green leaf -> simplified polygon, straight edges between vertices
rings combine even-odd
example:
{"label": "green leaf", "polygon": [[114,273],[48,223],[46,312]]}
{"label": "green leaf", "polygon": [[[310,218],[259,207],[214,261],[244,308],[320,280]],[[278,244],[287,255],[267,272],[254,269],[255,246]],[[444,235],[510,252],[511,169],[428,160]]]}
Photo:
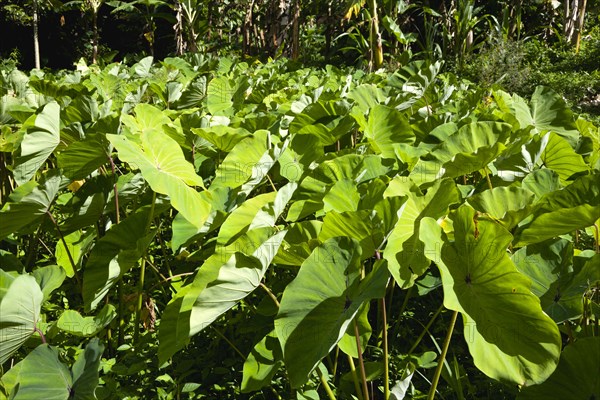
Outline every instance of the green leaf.
{"label": "green leaf", "polygon": [[78,357],[72,367],[73,382],[72,395],[74,400],[83,400],[96,399],[95,391],[99,383],[99,372],[102,355],[104,351],[104,346],[98,338],[93,338],[87,345],[84,351]]}
{"label": "green leaf", "polygon": [[519,272],[508,256],[506,250],[512,238],[509,232],[497,222],[478,218],[475,210],[463,204],[454,215],[454,241],[443,240],[441,253],[435,249],[441,238],[441,231],[435,220],[426,217],[421,223],[421,232],[427,231],[426,249],[440,255],[436,261],[441,273],[444,291],[444,304],[446,308],[460,312],[463,316],[465,338],[476,367],[493,379],[525,385],[542,383],[552,373],[558,362],[561,345],[561,338],[556,324],[543,312],[538,298],[530,291],[531,280]]}
{"label": "green leaf", "polygon": [[323,203],[324,205],[323,210],[326,212],[333,211],[340,212],[347,212],[357,211],[358,204],[360,200],[360,194],[358,193],[358,189],[355,182],[350,179],[341,179],[333,184],[333,185],[323,198]]}
{"label": "green leaf", "polygon": [[447,215],[449,206],[460,201],[460,195],[455,184],[451,179],[444,179],[435,183],[423,197],[414,193],[412,188],[402,189],[395,184],[390,184],[388,189],[392,188],[399,194],[408,196],[407,201],[401,206],[397,213],[398,221],[388,238],[387,244],[384,250],[384,257],[388,262],[388,267],[392,275],[400,287],[407,288],[413,285],[417,277],[423,274],[429,266],[435,254],[426,252],[424,241],[420,236],[419,232],[421,220],[426,217],[437,219]]}
{"label": "green leaf", "polygon": [[290,200],[297,187],[297,183],[291,182],[286,185],[276,192],[265,193],[254,197],[243,202],[241,206],[234,210],[223,224],[220,229],[216,244],[224,246],[228,245],[248,230],[256,229],[266,227],[275,227],[276,222],[279,217]]}
{"label": "green leaf", "polygon": [[374,211],[364,210],[339,213],[333,211],[328,213],[323,220],[323,224],[318,238],[322,243],[333,237],[350,237],[359,241],[363,260],[372,257],[383,241],[384,235],[381,222]]}
{"label": "green leaf", "polygon": [[472,207],[481,212],[487,213],[494,218],[500,221],[508,230],[512,230],[516,225],[533,211],[533,207],[530,206],[534,198],[534,194],[528,190],[520,187],[511,186],[507,187],[495,187],[491,190],[486,190],[478,194],[468,198],[468,202]]}
{"label": "green leaf", "polygon": [[224,187],[228,187],[234,189],[241,187],[242,191],[247,194],[263,180],[265,176],[275,163],[279,155],[278,151],[272,154],[270,150],[270,132],[263,130],[259,130],[253,135],[242,140],[234,147],[219,166],[216,172],[215,177],[211,184],[211,188]]}
{"label": "green leaf", "polygon": [[108,162],[108,142],[104,136],[99,134],[89,135],[83,140],[72,143],[64,150],[58,154],[58,166],[63,170],[63,174],[68,178],[72,180],[76,180],[83,179],[104,164]]}
{"label": "green leaf", "polygon": [[415,136],[409,123],[407,118],[400,112],[393,108],[381,105],[375,105],[370,111],[367,124],[364,133],[374,151],[378,154],[385,158],[396,158],[395,147],[395,143],[404,143],[411,144],[415,142]]}
{"label": "green leaf", "polygon": [[195,134],[205,139],[222,151],[227,152],[231,151],[235,145],[245,138],[251,135],[249,131],[243,128],[237,128],[221,125],[217,125],[205,128],[192,128],[191,131]]}
{"label": "green leaf", "polygon": [[277,194],[275,191],[258,195],[245,201],[236,209],[230,214],[220,228],[217,243],[220,245],[225,246],[231,243],[238,237],[247,231],[253,222],[258,212],[266,205],[273,202]]}
{"label": "green leaf", "polygon": [[59,354],[57,349],[46,344],[42,344],[29,353],[26,358],[17,364],[2,377],[2,383],[10,394],[9,398],[15,400],[69,400],[71,393],[71,389],[73,386],[73,379],[70,371],[59,359]]}
{"label": "green leaf", "polygon": [[282,351],[274,330],[268,334],[258,343],[254,347],[246,359],[243,366],[243,374],[241,387],[242,393],[247,393],[259,390],[266,386],[270,385],[272,379],[275,374],[283,365],[283,358]]}
{"label": "green leaf", "polygon": [[568,141],[557,134],[550,132],[543,139],[545,146],[540,158],[544,166],[557,172],[561,180],[565,181],[575,174],[587,171],[589,170],[581,155],[576,153],[574,149],[569,145]]}
{"label": "green leaf", "polygon": [[27,275],[19,275],[10,285],[7,292],[0,301],[0,365],[9,359],[11,355],[17,351],[34,332],[40,317],[41,305],[43,301],[43,293],[34,277]]}
{"label": "green leaf", "polygon": [[597,173],[580,177],[562,190],[551,192],[541,199],[531,221],[521,227],[515,237],[516,247],[521,247],[528,244],[535,243],[593,225],[600,217],[600,177]]}
{"label": "green leaf", "polygon": [[74,310],[65,310],[57,321],[57,327],[63,331],[76,336],[83,337],[92,337],[96,335],[110,323],[116,316],[116,311],[114,306],[110,304],[106,304],[95,317],[84,317],[78,312]]}
{"label": "green leaf", "polygon": [[365,113],[374,106],[384,102],[386,98],[384,91],[380,88],[373,84],[361,84],[352,89],[348,94],[348,98],[352,99],[358,107],[362,113]]}
{"label": "green leaf", "polygon": [[71,278],[76,275],[68,255],[70,253],[77,268],[80,269],[83,258],[87,253],[93,243],[93,239],[97,236],[93,230],[89,230],[83,234],[78,230],[64,236],[66,248],[62,241],[58,241],[55,251],[55,256],[57,264],[62,267],[68,277]]}
{"label": "green leaf", "polygon": [[544,197],[544,195],[555,191],[561,188],[560,180],[558,174],[554,171],[550,169],[539,169],[528,174],[522,181],[522,188],[526,189],[534,193],[537,201]]}
{"label": "green leaf", "polygon": [[524,247],[515,252],[512,258],[519,271],[531,278],[533,283],[531,289],[534,294],[540,298],[543,309],[556,323],[561,323],[567,320],[580,317],[583,312],[583,298],[590,285],[600,280],[600,255],[593,257],[584,264],[580,271],[574,272],[573,267],[573,245],[565,239],[554,239]]}
{"label": "green leaf", "polygon": [[155,231],[146,234],[147,221],[150,216],[150,206],[144,206],[139,211],[117,224],[112,226],[101,239],[97,242],[90,255],[85,266],[83,284],[83,297],[87,312],[95,309],[100,302],[121,277],[132,267],[137,263],[154,237]]}
{"label": "green leaf", "polygon": [[174,217],[172,225],[172,234],[171,247],[174,253],[180,247],[209,232],[219,226],[225,220],[226,216],[225,210],[230,199],[231,190],[225,187],[211,188],[206,191],[201,192],[200,195],[210,202],[211,206],[211,212],[204,225],[200,229],[187,220],[179,213]]}
{"label": "green leaf", "polygon": [[375,269],[361,282],[359,268],[361,252],[359,242],[346,237],[338,237],[330,239],[315,249],[302,265],[296,277],[285,289],[278,314],[275,321],[275,329],[283,350],[284,360],[292,387],[297,388],[306,382],[310,373],[341,339],[349,325],[363,303],[371,299],[383,296],[388,277],[384,264],[379,263]]}
{"label": "green leaf", "polygon": [[292,134],[307,135],[312,135],[318,138],[323,145],[330,145],[334,143],[341,137],[351,131],[354,125],[354,119],[349,115],[350,105],[344,101],[319,101],[309,105],[299,114],[294,119],[290,124],[289,131]]}
{"label": "green leaf", "polygon": [[[369,322],[368,317],[370,307],[368,302],[364,302],[359,310],[355,318],[358,328],[361,347],[361,354],[365,351],[372,333],[372,328]],[[358,358],[359,357],[358,353],[355,330],[353,324],[349,324],[345,333],[340,340],[338,344],[340,350],[346,354],[354,358]]]}
{"label": "green leaf", "polygon": [[455,177],[468,174],[484,168],[500,154],[505,148],[504,143],[511,131],[511,125],[504,123],[484,121],[482,122],[474,122],[463,126],[454,134],[444,140],[444,142],[432,150],[432,155],[443,164],[443,176],[448,177]]}
{"label": "green leaf", "polygon": [[128,162],[132,167],[140,170],[144,178],[155,192],[169,196],[173,207],[181,213],[190,222],[199,228],[203,225],[210,213],[210,204],[204,200],[196,190],[189,186],[198,186],[203,187],[203,179],[196,174],[192,165],[185,158],[182,151],[177,142],[162,132],[154,129],[149,129],[142,132],[141,137],[141,146],[122,135],[106,135],[112,144],[117,148],[119,157],[123,161]]}
{"label": "green leaf", "polygon": [[16,188],[10,195],[7,201],[0,211],[0,241],[9,235],[18,231],[23,228],[35,225],[44,217],[49,210],[60,188],[61,181],[60,176],[54,173],[51,173],[38,183],[31,181]]}
{"label": "green leaf", "polygon": [[228,114],[222,112],[229,110],[234,105],[232,97],[235,92],[235,88],[226,76],[219,76],[210,81],[207,88],[207,108],[210,113],[216,115],[223,115]]}
{"label": "green leaf", "polygon": [[249,237],[246,235],[247,241],[239,240],[233,243],[229,247],[217,252],[206,261],[196,276],[193,283],[184,287],[168,304],[163,314],[159,335],[159,346],[158,357],[161,364],[187,344],[190,337],[198,333],[207,327],[217,318],[235,305],[258,287],[266,271],[277,251],[287,232],[283,231],[271,236],[272,228],[265,228],[250,231],[258,234]]}
{"label": "green leaf", "polygon": [[64,280],[66,275],[64,270],[59,266],[55,265],[45,266],[46,267],[38,268],[32,272],[35,278],[42,291],[44,301],[48,300],[50,294],[61,286]]}
{"label": "green leaf", "polygon": [[552,375],[544,382],[539,385],[524,388],[516,399],[520,400],[552,400],[575,399],[600,399],[600,381],[598,377],[600,370],[600,337],[586,337],[578,340],[566,346],[560,358],[558,366]]}
{"label": "green leaf", "polygon": [[531,97],[530,106],[530,111],[523,107],[517,110],[516,114],[517,118],[521,124],[521,128],[531,125],[539,132],[546,131],[553,131],[568,139],[571,144],[576,144],[579,134],[576,128],[573,115],[567,106],[562,96],[557,93],[550,88],[542,86],[538,86]]}
{"label": "green leaf", "polygon": [[60,106],[55,102],[50,102],[44,106],[42,110],[36,115],[31,117],[32,123],[25,134],[18,150],[15,154],[13,172],[14,179],[19,186],[29,181],[34,175],[44,164],[47,159],[53,152],[60,142]]}

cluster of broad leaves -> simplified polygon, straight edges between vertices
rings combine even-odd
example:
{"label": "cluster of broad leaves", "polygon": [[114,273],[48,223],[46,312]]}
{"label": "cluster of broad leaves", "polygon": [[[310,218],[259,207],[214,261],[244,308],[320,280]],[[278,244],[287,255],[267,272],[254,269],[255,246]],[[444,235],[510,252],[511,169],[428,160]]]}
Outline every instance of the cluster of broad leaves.
{"label": "cluster of broad leaves", "polygon": [[[123,351],[143,346],[154,369],[168,369],[196,336],[217,321],[226,327],[234,310],[253,307],[261,316],[260,336],[238,367],[242,374],[241,392],[250,393],[268,387],[277,376],[300,398],[319,398],[318,382],[329,381],[340,399],[361,395],[322,360],[346,353],[351,360],[363,355],[371,360],[369,380],[382,383],[376,306],[394,289],[403,292],[423,282],[442,294],[444,307],[461,315],[463,330],[452,341],[465,341],[476,368],[492,379],[520,388],[518,398],[599,398],[600,339],[598,334],[600,263],[598,232],[600,213],[600,144],[598,127],[572,114],[558,94],[540,86],[529,100],[497,90],[479,91],[450,75],[439,74],[440,64],[412,63],[391,74],[298,68],[284,62],[252,65],[224,58],[219,60],[198,56],[188,59],[168,58],[157,64],[149,57],[130,67],[118,64],[55,73],[1,71],[0,154],[4,163],[0,217],[0,361],[5,372],[0,379],[0,399],[83,399],[115,397],[106,378]],[[423,367],[414,356],[404,373],[391,377],[395,399],[429,390],[409,380],[415,370]],[[193,397],[197,384],[162,393],[130,394],[128,398],[176,398],[183,393]]]}

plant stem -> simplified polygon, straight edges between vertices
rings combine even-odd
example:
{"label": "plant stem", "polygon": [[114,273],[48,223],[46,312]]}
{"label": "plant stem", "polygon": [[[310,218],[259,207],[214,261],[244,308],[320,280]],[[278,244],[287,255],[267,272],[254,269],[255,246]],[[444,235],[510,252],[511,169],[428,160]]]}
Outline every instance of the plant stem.
{"label": "plant stem", "polygon": [[211,324],[211,327],[217,334],[219,336],[227,342],[240,357],[244,360],[246,360],[246,356],[239,350],[235,344],[230,341],[226,336],[214,327]]}
{"label": "plant stem", "polygon": [[384,360],[384,398],[385,400],[389,399],[390,394],[389,379],[389,361],[388,350],[387,323],[386,306],[385,297],[380,299],[380,303],[382,312],[383,325],[382,336],[383,352]]}
{"label": "plant stem", "polygon": [[118,316],[119,314],[118,330],[117,343],[118,347],[122,345],[124,341],[124,331],[125,327],[124,310],[123,287],[124,283],[122,277],[117,284],[117,295],[119,300],[118,305]]}
{"label": "plant stem", "polygon": [[116,173],[116,168],[113,160],[111,155],[109,153],[108,158],[109,160],[111,165],[111,169],[113,176],[114,181],[113,186],[114,195],[115,199],[115,205],[116,221],[117,225],[120,221],[119,201],[118,196],[117,180]]}
{"label": "plant stem", "polygon": [[435,395],[436,390],[439,380],[447,352],[451,339],[451,338],[458,315],[458,311],[454,311],[452,315],[451,321],[448,330],[447,334],[444,341],[442,350],[434,375],[432,382],[432,385],[428,394],[427,400],[433,400]]}
{"label": "plant stem", "polygon": [[364,400],[369,400],[369,395],[367,381],[366,376],[366,372],[362,355],[362,350],[360,340],[360,335],[357,323],[355,319],[353,322],[354,326],[356,343],[357,343],[357,348],[359,363],[360,370],[361,374],[362,386]]}
{"label": "plant stem", "polygon": [[36,231],[35,236],[31,238],[31,240],[29,244],[27,252],[28,252],[27,258],[25,264],[25,269],[31,267],[34,261],[33,258],[37,251],[37,243],[39,239],[39,237],[41,233],[41,223],[40,225]]}
{"label": "plant stem", "polygon": [[140,272],[138,288],[138,297],[136,307],[135,321],[134,330],[135,328],[134,335],[134,343],[138,344],[140,328],[139,326],[141,321],[141,312],[143,304],[143,289],[145,277],[146,258],[143,258],[140,267]]}
{"label": "plant stem", "polygon": [[597,224],[593,224],[595,235],[595,252],[598,254],[600,254],[600,242],[599,244],[600,239],[600,235],[599,228]]}
{"label": "plant stem", "polygon": [[36,332],[40,335],[42,343],[45,344],[47,343],[47,341],[42,331],[36,326],[34,329],[34,332]]}
{"label": "plant stem", "polygon": [[332,371],[332,375],[334,376],[334,380],[337,372],[338,360],[339,354],[339,350],[340,350],[338,345],[336,345],[336,348],[334,361]]}
{"label": "plant stem", "polygon": [[267,286],[261,282],[259,284],[265,291],[268,295],[273,301],[277,307],[278,309],[280,306],[280,304],[277,298]]}
{"label": "plant stem", "polygon": [[[140,273],[138,285],[138,297],[136,307],[136,314],[134,329],[134,343],[138,343],[139,337],[140,326],[142,305],[143,305],[143,292],[145,277],[146,261],[146,257],[144,256],[141,263],[140,268]],[[155,206],[156,198],[156,192],[153,192],[152,201],[147,223],[145,229],[145,235],[147,235],[150,229],[154,215]]]}
{"label": "plant stem", "polygon": [[356,369],[353,358],[349,355],[347,355],[349,365],[355,388],[356,394],[359,400],[363,400],[361,390],[356,371]]}
{"label": "plant stem", "polygon": [[69,261],[73,270],[74,276],[79,287],[82,289],[82,283],[79,276],[76,265],[67,244],[61,231],[56,221],[53,217],[49,210],[47,210],[46,213],[49,217],[51,221],[54,225],[67,254]]}
{"label": "plant stem", "polygon": [[485,176],[487,181],[488,186],[490,190],[493,190],[493,188],[491,180],[489,176],[489,173],[487,167],[484,167]]}
{"label": "plant stem", "polygon": [[328,383],[319,367],[317,365],[317,373],[319,377],[324,389],[328,396],[330,400],[336,400],[336,397]]}
{"label": "plant stem", "polygon": [[438,309],[431,319],[429,321],[411,348],[408,352],[407,355],[411,355],[413,352],[417,347],[427,332],[442,310],[443,308],[443,303]]}

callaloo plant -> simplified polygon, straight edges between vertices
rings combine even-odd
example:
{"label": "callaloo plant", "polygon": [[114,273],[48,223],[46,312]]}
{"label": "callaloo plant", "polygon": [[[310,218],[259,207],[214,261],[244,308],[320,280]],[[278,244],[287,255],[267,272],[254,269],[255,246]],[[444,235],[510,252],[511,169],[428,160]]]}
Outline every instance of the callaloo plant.
{"label": "callaloo plant", "polygon": [[0,210],[0,359],[2,367],[0,398],[42,398],[50,393],[57,399],[299,398],[357,399],[446,398],[597,398],[599,285],[600,149],[598,126],[574,115],[554,91],[539,86],[529,100],[499,90],[483,91],[440,71],[440,63],[412,62],[393,73],[365,73],[335,69],[298,69],[282,60],[264,64],[197,56],[188,58],[144,59],[130,67],[119,64],[54,74],[2,73],[3,82],[21,82],[27,90],[4,88],[0,102],[3,204]]}

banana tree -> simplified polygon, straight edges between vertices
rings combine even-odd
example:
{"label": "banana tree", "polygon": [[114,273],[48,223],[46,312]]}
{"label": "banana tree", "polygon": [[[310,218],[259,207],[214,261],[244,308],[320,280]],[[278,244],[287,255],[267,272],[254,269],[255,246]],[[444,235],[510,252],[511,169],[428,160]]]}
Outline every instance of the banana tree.
{"label": "banana tree", "polygon": [[106,3],[113,7],[112,13],[124,12],[127,13],[134,13],[142,15],[145,21],[144,32],[144,37],[148,43],[150,55],[154,56],[154,48],[156,24],[154,23],[156,17],[165,17],[165,15],[158,12],[159,8],[169,5],[166,1],[160,0],[140,0],[126,1],[117,0]]}
{"label": "banana tree", "polygon": [[173,7],[176,13],[176,23],[173,27],[175,31],[177,44],[177,54],[183,54],[184,50],[187,50],[191,52],[197,52],[197,41],[200,34],[198,28],[201,21],[200,16],[200,9],[202,5],[196,0],[176,0]]}
{"label": "banana tree", "polygon": [[578,52],[584,24],[587,4],[587,0],[565,0],[563,4],[564,8],[564,34],[566,41],[576,46],[576,50]]}
{"label": "banana tree", "polygon": [[[377,69],[381,67],[383,63],[383,50],[381,34],[379,28],[379,21],[377,0],[368,0],[368,6],[366,10],[369,16],[369,69]],[[366,0],[351,0],[348,6],[344,18],[348,20],[352,19],[352,15],[357,16],[364,7],[367,2]]]}

